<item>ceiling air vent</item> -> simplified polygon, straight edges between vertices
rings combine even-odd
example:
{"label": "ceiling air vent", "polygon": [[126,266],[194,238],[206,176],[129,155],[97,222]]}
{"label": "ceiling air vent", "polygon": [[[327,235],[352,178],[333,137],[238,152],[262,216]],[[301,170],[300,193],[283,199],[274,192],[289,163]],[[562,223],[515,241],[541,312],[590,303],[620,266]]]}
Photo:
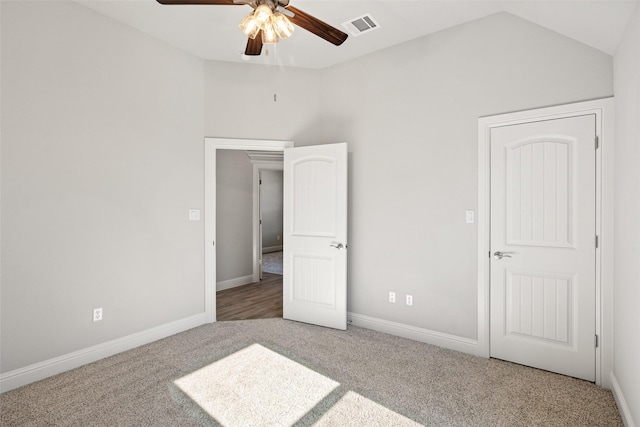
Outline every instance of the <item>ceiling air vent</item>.
{"label": "ceiling air vent", "polygon": [[348,30],[350,34],[354,36],[358,36],[363,34],[374,30],[380,28],[380,26],[370,14],[365,14],[365,15],[350,20],[342,24],[344,28]]}

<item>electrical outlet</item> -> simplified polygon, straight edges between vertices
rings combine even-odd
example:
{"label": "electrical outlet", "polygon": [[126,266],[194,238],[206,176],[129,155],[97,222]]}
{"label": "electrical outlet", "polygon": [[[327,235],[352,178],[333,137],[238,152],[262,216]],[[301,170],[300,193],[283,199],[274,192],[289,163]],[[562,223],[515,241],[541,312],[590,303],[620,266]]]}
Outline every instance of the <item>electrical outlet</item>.
{"label": "electrical outlet", "polygon": [[93,322],[101,321],[103,316],[103,309],[101,308],[95,308],[93,311]]}
{"label": "electrical outlet", "polygon": [[389,302],[391,303],[395,303],[396,301],[396,293],[391,291],[389,293]]}
{"label": "electrical outlet", "polygon": [[413,304],[413,299],[412,295],[406,295],[406,305],[408,306],[412,306]]}

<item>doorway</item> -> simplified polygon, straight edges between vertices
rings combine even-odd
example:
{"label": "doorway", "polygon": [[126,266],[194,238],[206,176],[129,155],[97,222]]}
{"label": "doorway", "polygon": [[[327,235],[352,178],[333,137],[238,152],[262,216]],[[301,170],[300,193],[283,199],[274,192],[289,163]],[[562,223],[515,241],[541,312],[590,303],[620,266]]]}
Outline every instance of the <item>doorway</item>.
{"label": "doorway", "polygon": [[216,165],[216,222],[217,244],[216,258],[217,270],[216,278],[217,320],[237,320],[282,317],[282,268],[277,272],[272,263],[264,263],[269,257],[282,252],[283,208],[282,152],[243,151],[222,149],[217,152]]}
{"label": "doorway", "polygon": [[283,235],[283,152],[248,151],[247,154],[252,165],[253,173],[253,237],[254,259],[254,282],[262,278],[263,253],[282,252],[284,240]]}
{"label": "doorway", "polygon": [[259,207],[260,214],[259,218],[260,232],[260,244],[262,257],[260,262],[261,280],[263,272],[282,275],[283,273],[283,170],[261,170],[259,172]]}
{"label": "doorway", "polygon": [[[217,206],[216,165],[218,150],[257,151],[281,153],[287,148],[293,147],[293,142],[289,141],[225,139],[213,138],[205,138],[205,268],[205,312],[210,323],[216,321],[216,288],[217,268],[216,257],[217,253],[216,230],[216,210]],[[259,273],[256,267],[252,275],[258,281]],[[253,235],[258,235],[258,226],[254,225]],[[257,256],[257,244],[252,253]],[[257,215],[255,208],[253,215]],[[254,267],[258,262],[254,262]]]}
{"label": "doorway", "polygon": [[295,148],[291,141],[243,140],[205,138],[205,313],[210,322],[216,321],[216,256],[218,244],[216,237],[216,152],[222,149],[268,151],[284,151],[284,230],[283,241],[287,242],[284,253],[283,318],[345,330],[347,325],[346,299],[347,295],[347,162],[348,152],[346,143],[329,144]]}
{"label": "doorway", "polygon": [[603,169],[612,165],[608,157],[603,156],[603,145],[611,125],[611,98],[483,118],[479,122],[479,166],[478,295],[479,303],[478,340],[483,354],[596,382],[601,386],[603,366],[608,370],[611,362],[611,347],[603,348],[603,334],[610,338],[611,306],[603,303],[603,297],[610,295],[611,255],[603,245],[612,236],[611,207],[602,202],[611,200],[612,188],[603,177]]}

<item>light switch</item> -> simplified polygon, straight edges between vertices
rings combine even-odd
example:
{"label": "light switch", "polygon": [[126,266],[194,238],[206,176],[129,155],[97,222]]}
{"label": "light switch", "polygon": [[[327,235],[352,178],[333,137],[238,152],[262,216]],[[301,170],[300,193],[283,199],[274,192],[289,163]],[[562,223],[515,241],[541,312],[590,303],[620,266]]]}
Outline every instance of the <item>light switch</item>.
{"label": "light switch", "polygon": [[466,211],[466,223],[474,223],[475,221],[475,212],[472,210],[468,210],[470,211]]}
{"label": "light switch", "polygon": [[200,219],[200,210],[199,210],[191,209],[193,210],[189,210],[189,220],[192,221],[199,221]]}

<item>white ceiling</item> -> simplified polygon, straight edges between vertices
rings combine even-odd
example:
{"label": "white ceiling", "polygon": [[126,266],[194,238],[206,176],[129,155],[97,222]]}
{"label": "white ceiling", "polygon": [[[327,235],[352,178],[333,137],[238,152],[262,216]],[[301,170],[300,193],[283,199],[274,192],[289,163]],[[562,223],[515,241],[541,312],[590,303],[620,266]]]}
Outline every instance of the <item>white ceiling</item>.
{"label": "white ceiling", "polygon": [[[629,17],[638,0],[600,0],[596,1],[574,0],[515,0],[507,1],[473,0],[290,0],[292,5],[346,32],[342,26],[343,22],[370,12],[380,25],[380,29],[356,37],[350,36],[341,47],[337,47],[298,27],[292,37],[279,43],[269,56],[253,57],[248,61],[254,63],[278,63],[282,65],[309,68],[323,68],[488,15],[503,11],[513,14],[610,54],[615,52]],[[203,59],[221,61],[244,62],[241,56],[246,44],[246,38],[238,28],[238,23],[251,10],[249,6],[161,5],[154,0],[75,0],[79,3],[140,30]]]}

